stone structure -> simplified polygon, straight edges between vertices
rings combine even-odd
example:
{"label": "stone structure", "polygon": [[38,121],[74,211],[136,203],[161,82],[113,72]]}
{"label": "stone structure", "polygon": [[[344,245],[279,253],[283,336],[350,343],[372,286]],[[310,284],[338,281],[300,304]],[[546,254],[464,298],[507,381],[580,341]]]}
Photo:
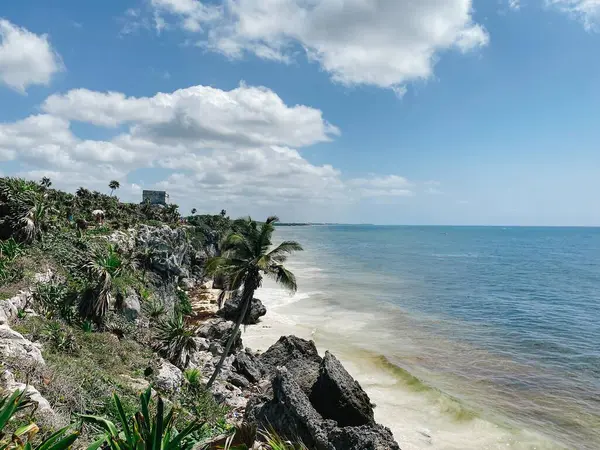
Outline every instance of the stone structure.
{"label": "stone structure", "polygon": [[142,197],[142,204],[147,202],[153,205],[166,205],[167,203],[168,195],[165,191],[161,191],[143,190]]}

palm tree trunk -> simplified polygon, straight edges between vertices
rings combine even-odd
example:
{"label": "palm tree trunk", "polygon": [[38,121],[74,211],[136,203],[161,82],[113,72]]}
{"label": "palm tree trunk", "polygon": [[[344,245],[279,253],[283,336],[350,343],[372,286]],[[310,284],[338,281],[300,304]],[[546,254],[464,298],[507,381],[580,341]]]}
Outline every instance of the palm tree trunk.
{"label": "palm tree trunk", "polygon": [[243,307],[241,312],[237,319],[233,330],[229,338],[224,351],[213,373],[206,386],[207,390],[211,387],[221,370],[225,360],[228,355],[239,330],[242,322],[244,319],[253,297],[255,289],[249,286],[247,290],[245,285],[243,296]]}

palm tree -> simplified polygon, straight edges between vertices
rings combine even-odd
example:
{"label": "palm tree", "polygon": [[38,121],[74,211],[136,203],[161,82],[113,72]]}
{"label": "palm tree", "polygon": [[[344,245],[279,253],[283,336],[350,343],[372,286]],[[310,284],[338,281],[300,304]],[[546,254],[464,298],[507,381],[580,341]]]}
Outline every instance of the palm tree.
{"label": "palm tree", "polygon": [[196,208],[192,208],[191,213],[193,215],[195,215],[197,211],[197,210]]}
{"label": "palm tree", "polygon": [[227,213],[225,209],[222,209],[220,213],[221,216],[224,217],[225,217]]}
{"label": "palm tree", "polygon": [[45,188],[49,188],[52,184],[52,183],[49,177],[43,177],[40,182],[40,185]]}
{"label": "palm tree", "polygon": [[280,219],[270,216],[262,226],[258,227],[255,221],[248,219],[248,226],[244,227],[243,233],[233,232],[226,238],[222,248],[222,255],[209,260],[206,265],[207,275],[222,275],[226,277],[226,286],[229,291],[237,291],[242,288],[241,311],[218,364],[207,385],[209,389],[218,375],[236,337],[241,324],[244,320],[247,313],[255,291],[261,286],[263,275],[269,276],[293,293],[297,290],[295,275],[283,266],[289,254],[302,250],[301,245],[294,241],[285,241],[270,251],[272,244],[271,238],[275,229],[274,224]]}
{"label": "palm tree", "polygon": [[120,188],[120,184],[117,180],[114,180],[110,181],[109,185],[108,185],[111,190],[111,194],[110,195],[112,196],[115,190]]}

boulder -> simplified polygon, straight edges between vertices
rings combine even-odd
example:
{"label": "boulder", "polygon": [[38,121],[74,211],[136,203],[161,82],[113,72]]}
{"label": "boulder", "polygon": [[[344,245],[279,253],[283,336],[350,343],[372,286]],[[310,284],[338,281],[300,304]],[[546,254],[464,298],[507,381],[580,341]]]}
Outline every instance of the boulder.
{"label": "boulder", "polygon": [[180,369],[166,360],[160,360],[158,369],[156,372],[154,382],[154,386],[160,390],[168,392],[178,392],[183,381],[183,375]]}
{"label": "boulder", "polygon": [[312,389],[310,397],[311,402],[317,411],[325,418],[335,420],[340,427],[369,425],[374,423],[373,407],[367,394],[346,370],[340,362],[331,353],[326,352],[321,364],[318,378]]}
{"label": "boulder", "polygon": [[[224,349],[235,325],[233,323],[221,318],[215,318],[217,319],[212,319],[205,322],[197,329],[197,336],[205,338],[212,342],[220,344]],[[241,332],[239,329],[231,349],[230,354],[234,353],[242,348]]]}
{"label": "boulder", "polygon": [[336,427],[328,431],[328,438],[331,445],[337,450],[400,450],[399,446],[395,441],[391,431],[387,428],[380,425],[367,425],[356,427]]}
{"label": "boulder", "polygon": [[307,395],[310,395],[313,386],[317,380],[322,359],[319,355],[313,341],[304,340],[295,336],[283,336],[273,345],[268,350],[258,357],[258,359],[262,367],[262,376],[269,378],[275,376],[278,367],[282,366],[287,368],[288,372],[291,374],[295,381]]}
{"label": "boulder", "polygon": [[13,330],[6,325],[0,325],[0,361],[12,358],[25,359],[33,360],[40,365],[45,365],[40,349],[37,345],[26,339],[19,333]]}
{"label": "boulder", "polygon": [[233,368],[240,374],[247,378],[249,381],[254,383],[259,381],[262,377],[261,372],[262,367],[260,361],[253,355],[245,351],[240,351],[236,356],[233,362]]}
{"label": "boulder", "polygon": [[132,288],[127,288],[126,292],[121,300],[121,304],[117,306],[119,306],[121,312],[126,319],[130,321],[134,321],[137,320],[141,313],[141,308],[140,297],[136,290]]}
{"label": "boulder", "polygon": [[48,416],[49,415],[53,416],[55,413],[51,407],[50,403],[44,398],[36,388],[31,385],[22,383],[16,382],[13,375],[10,371],[6,370],[0,374],[0,386],[6,391],[11,394],[17,390],[24,391],[26,388],[27,398],[36,405],[36,413]]}
{"label": "boulder", "polygon": [[[249,423],[255,423],[260,426],[267,429],[271,427],[286,439],[299,439],[309,448],[319,450],[335,450],[329,443],[324,421],[311,404],[307,396],[295,381],[291,373],[285,368],[278,368],[272,382],[273,398],[263,397],[255,397],[246,405],[245,420]],[[336,424],[330,424],[333,428]]]}
{"label": "boulder", "polygon": [[229,372],[227,379],[228,382],[237,387],[241,389],[244,389],[249,387],[250,386],[250,382],[243,376],[235,372]]}
{"label": "boulder", "polygon": [[31,294],[29,291],[22,291],[14,296],[8,299],[0,301],[0,325],[3,325],[16,318],[19,310],[23,310],[28,306]]}
{"label": "boulder", "polygon": [[[220,316],[228,320],[237,321],[241,313],[242,305],[241,296],[234,296],[226,301],[221,309],[216,313]],[[243,323],[247,325],[258,323],[260,318],[265,315],[267,311],[266,308],[260,300],[256,298],[252,298],[252,299],[247,312],[246,317]]]}

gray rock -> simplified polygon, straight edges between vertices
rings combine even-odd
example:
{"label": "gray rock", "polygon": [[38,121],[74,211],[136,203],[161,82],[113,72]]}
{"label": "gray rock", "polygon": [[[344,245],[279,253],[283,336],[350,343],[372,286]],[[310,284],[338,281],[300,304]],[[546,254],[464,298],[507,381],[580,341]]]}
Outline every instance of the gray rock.
{"label": "gray rock", "polygon": [[232,385],[221,381],[219,381],[214,383],[210,390],[217,402],[228,406],[233,409],[242,409],[246,407],[247,399],[242,394],[240,389]]}
{"label": "gray rock", "polygon": [[286,367],[296,382],[307,395],[310,395],[313,386],[317,380],[322,359],[319,355],[313,341],[304,340],[295,336],[283,336],[273,345],[268,350],[258,357],[259,362],[261,363],[263,376],[271,378],[277,373],[277,368],[281,366]]}
{"label": "gray rock", "polygon": [[245,420],[250,423],[255,423],[267,429],[271,427],[286,439],[299,439],[311,449],[324,450],[334,450],[333,446],[329,444],[324,420],[312,406],[307,396],[295,381],[291,373],[286,368],[280,368],[276,372],[272,382],[273,398],[257,397],[251,399],[247,406],[245,414]]}
{"label": "gray rock", "polygon": [[195,346],[198,351],[208,351],[210,347],[210,343],[206,338],[198,337],[194,337],[193,340],[195,342]]}
{"label": "gray rock", "polygon": [[228,382],[237,387],[241,389],[244,389],[249,387],[250,386],[250,382],[243,376],[235,372],[229,372],[227,379]]}
{"label": "gray rock", "polygon": [[155,375],[154,383],[155,387],[162,391],[171,392],[178,392],[183,381],[183,375],[181,370],[166,360],[160,360],[158,369]]}
{"label": "gray rock", "polygon": [[[241,296],[235,296],[227,300],[226,300],[222,308],[218,311],[218,315],[228,320],[237,321],[241,313],[242,305]],[[259,323],[260,317],[265,315],[267,311],[261,300],[253,297],[247,311],[245,319],[243,323],[247,325]]]}
{"label": "gray rock", "polygon": [[168,226],[154,227],[142,225],[138,229],[136,237],[136,247],[141,248],[149,247],[152,251],[151,268],[165,279],[181,277],[188,277],[189,273],[188,269],[190,260],[190,248],[186,234],[184,229],[180,228],[172,229]]}
{"label": "gray rock", "polygon": [[128,320],[133,321],[137,320],[141,314],[141,308],[140,297],[136,290],[132,288],[127,288],[126,293],[122,300],[121,305],[119,305],[121,312]]}
{"label": "gray rock", "polygon": [[[233,331],[234,324],[226,320],[219,318],[211,319],[203,323],[196,331],[197,336],[205,338],[212,342],[218,342],[224,349],[230,336]],[[241,332],[239,329],[231,349],[230,354],[234,353],[242,348]]]}
{"label": "gray rock", "polygon": [[0,386],[6,391],[11,394],[17,390],[24,391],[26,388],[27,398],[37,405],[36,413],[44,415],[53,415],[55,414],[50,404],[40,393],[36,388],[31,385],[27,385],[23,383],[16,382],[13,375],[10,371],[6,370],[0,375]]}
{"label": "gray rock", "polygon": [[391,431],[387,428],[380,425],[365,426],[355,427],[336,427],[328,431],[328,438],[331,445],[337,450],[400,450],[399,446],[395,441]]}
{"label": "gray rock", "polygon": [[233,368],[240,374],[246,377],[249,381],[254,383],[259,381],[261,378],[261,364],[259,360],[253,355],[244,351],[237,354],[233,362]]}
{"label": "gray rock", "polygon": [[24,309],[28,306],[31,294],[29,291],[22,291],[14,296],[8,299],[0,301],[0,325],[6,324],[17,317],[18,311]]}
{"label": "gray rock", "polygon": [[326,352],[321,364],[318,378],[312,389],[310,397],[311,402],[317,411],[325,418],[335,420],[340,427],[366,425],[375,424],[371,402],[367,394],[345,369],[341,363],[331,353]]}
{"label": "gray rock", "polygon": [[32,360],[41,365],[46,365],[38,346],[25,338],[19,333],[13,330],[6,325],[0,325],[0,360],[5,360],[11,358],[24,358]]}

